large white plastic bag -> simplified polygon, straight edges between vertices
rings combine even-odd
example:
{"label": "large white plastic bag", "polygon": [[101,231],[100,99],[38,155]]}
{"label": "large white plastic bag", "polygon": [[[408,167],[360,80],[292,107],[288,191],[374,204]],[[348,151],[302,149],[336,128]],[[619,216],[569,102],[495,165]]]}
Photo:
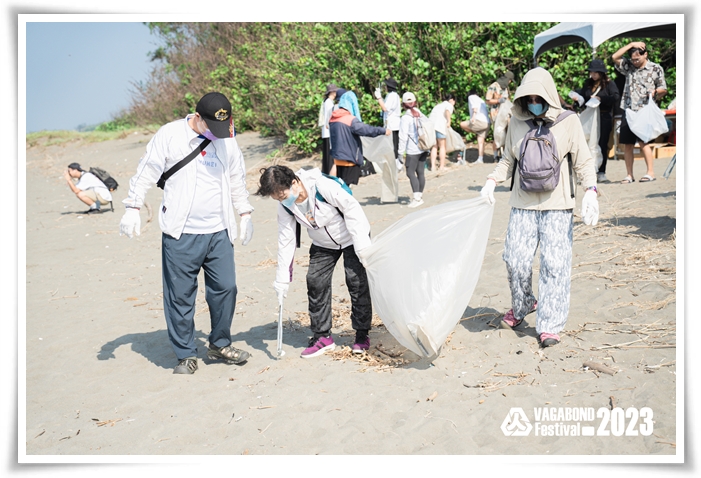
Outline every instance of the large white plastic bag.
{"label": "large white plastic bag", "polygon": [[367,250],[366,267],[374,309],[388,330],[401,344],[420,356],[430,357],[436,355],[449,334],[453,331],[465,311],[478,280],[490,230],[494,208],[486,198],[479,196],[472,199],[448,202],[409,214],[377,235]]}
{"label": "large white plastic bag", "polygon": [[511,113],[511,109],[513,105],[509,100],[506,100],[500,107],[494,122],[494,129],[493,133],[494,139],[494,145],[497,149],[505,146],[506,133],[508,126]]}
{"label": "large white plastic bag", "polygon": [[625,117],[631,131],[641,140],[646,144],[661,135],[668,132],[668,127],[664,113],[655,103],[650,94],[648,104],[636,112],[629,109],[625,109]]}
{"label": "large white plastic bag", "polygon": [[361,137],[364,157],[375,165],[380,171],[382,175],[382,186],[380,199],[382,203],[398,202],[399,189],[396,162],[394,155],[394,149],[392,136],[383,135],[375,137]]}
{"label": "large white plastic bag", "polygon": [[452,128],[447,128],[446,141],[446,153],[450,153],[454,151],[459,151],[464,153],[465,148],[465,144],[461,135]]}
{"label": "large white plastic bag", "polygon": [[591,154],[595,161],[597,172],[603,161],[603,156],[599,145],[600,123],[600,115],[599,106],[593,107],[587,106],[583,112],[579,113],[579,117]]}

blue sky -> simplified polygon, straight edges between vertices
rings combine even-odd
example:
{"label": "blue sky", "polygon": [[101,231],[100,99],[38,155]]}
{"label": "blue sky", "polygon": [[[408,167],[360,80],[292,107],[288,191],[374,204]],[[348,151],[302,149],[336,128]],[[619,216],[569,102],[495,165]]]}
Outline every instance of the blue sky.
{"label": "blue sky", "polygon": [[26,133],[44,130],[76,129],[79,125],[93,125],[110,120],[121,110],[130,106],[132,83],[146,80],[153,65],[148,59],[148,52],[156,50],[159,44],[158,38],[150,33],[149,29],[145,24],[137,22],[26,22]]}

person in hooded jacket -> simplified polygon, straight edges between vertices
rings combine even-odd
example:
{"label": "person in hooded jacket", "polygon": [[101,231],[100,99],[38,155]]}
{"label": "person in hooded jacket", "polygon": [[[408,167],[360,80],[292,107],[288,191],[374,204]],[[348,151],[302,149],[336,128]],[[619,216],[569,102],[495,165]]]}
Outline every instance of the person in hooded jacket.
{"label": "person in hooded jacket", "polygon": [[289,167],[277,165],[262,169],[257,195],[277,199],[278,241],[277,270],[274,286],[280,305],[286,295],[293,277],[295,246],[299,244],[298,228],[306,228],[312,243],[309,253],[309,265],[307,273],[307,289],[312,335],[307,348],[300,354],[302,358],[315,357],[335,349],[335,344],[331,335],[332,319],[332,276],[337,261],[343,255],[346,283],[351,299],[351,323],[357,334],[351,352],[360,354],[368,350],[370,345],[368,334],[371,327],[372,309],[368,278],[362,262],[362,251],[371,244],[369,222],[357,200],[334,178],[324,175],[317,169],[293,171]]}
{"label": "person in hooded jacket", "polygon": [[331,153],[336,169],[336,176],[344,180],[347,185],[357,184],[361,174],[361,170],[364,160],[361,136],[376,137],[384,134],[388,136],[393,132],[388,128],[371,126],[363,123],[361,118],[356,95],[351,91],[346,91],[339,99],[337,110],[333,111],[329,124],[331,144]]}
{"label": "person in hooded jacket", "polygon": [[[504,247],[503,259],[506,264],[512,307],[503,317],[502,323],[511,328],[520,326],[527,314],[536,311],[536,331],[542,348],[560,343],[559,334],[565,327],[569,312],[573,231],[574,190],[566,157],[570,152],[573,172],[578,176],[585,191],[582,203],[582,215],[585,225],[596,225],[599,213],[597,196],[595,164],[578,117],[572,113],[550,128],[555,140],[561,166],[558,183],[554,190],[545,192],[528,192],[521,188],[518,168],[516,164],[524,138],[530,129],[529,119],[537,125],[553,124],[563,111],[553,78],[547,70],[538,67],[527,72],[515,94],[512,116],[506,138],[503,157],[488,178],[480,194],[493,204],[495,185],[515,176],[509,202],[511,209]],[[540,268],[537,301],[532,289],[532,264],[538,246],[540,249]]]}

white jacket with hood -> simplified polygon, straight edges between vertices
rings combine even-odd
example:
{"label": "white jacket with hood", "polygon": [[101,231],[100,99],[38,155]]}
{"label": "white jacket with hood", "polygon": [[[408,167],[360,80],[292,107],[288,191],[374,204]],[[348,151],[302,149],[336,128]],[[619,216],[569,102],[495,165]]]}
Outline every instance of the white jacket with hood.
{"label": "white jacket with hood", "polygon": [[[306,189],[311,214],[316,224],[315,228],[296,206],[292,208],[293,216],[279,203],[277,212],[278,226],[278,251],[276,281],[286,283],[292,282],[294,256],[296,247],[296,223],[306,228],[313,244],[328,249],[344,249],[352,244],[357,252],[371,245],[369,222],[358,201],[335,180],[323,177],[319,168],[308,170],[300,170],[295,173]],[[317,190],[325,202],[316,198]]]}
{"label": "white jacket with hood", "polygon": [[[137,173],[130,179],[128,196],[122,201],[126,206],[142,207],[148,189],[159,180],[162,173],[168,170],[192,152],[204,140],[187,124],[187,117],[162,126],[148,143],[145,154],[141,159],[137,168]],[[224,224],[228,225],[227,230],[232,245],[237,237],[237,227],[234,209],[240,214],[252,212],[254,208],[249,204],[245,180],[246,174],[243,156],[235,138],[216,139],[206,147],[206,152],[213,148],[217,157],[222,164],[222,176]],[[159,209],[159,222],[162,232],[176,239],[180,238],[195,197],[197,167],[195,159],[169,178],[164,187],[162,203]]]}
{"label": "white jacket with hood", "polygon": [[[591,155],[578,115],[571,115],[550,129],[556,140],[558,153],[561,164],[559,182],[555,190],[548,192],[526,192],[521,189],[518,168],[514,168],[514,158],[518,157],[523,139],[530,128],[526,121],[535,117],[530,111],[522,109],[517,99],[531,95],[537,95],[545,99],[549,106],[545,114],[545,121],[552,123],[563,111],[553,78],[547,70],[537,67],[527,72],[515,93],[511,119],[508,128],[503,157],[488,178],[494,179],[498,183],[508,180],[515,174],[513,189],[510,196],[509,205],[516,208],[538,210],[557,210],[574,209],[575,201],[571,194],[570,187],[569,168],[566,157],[567,153],[571,151],[573,171],[579,178],[584,188],[596,186],[595,162]],[[577,180],[573,178],[575,189]]]}

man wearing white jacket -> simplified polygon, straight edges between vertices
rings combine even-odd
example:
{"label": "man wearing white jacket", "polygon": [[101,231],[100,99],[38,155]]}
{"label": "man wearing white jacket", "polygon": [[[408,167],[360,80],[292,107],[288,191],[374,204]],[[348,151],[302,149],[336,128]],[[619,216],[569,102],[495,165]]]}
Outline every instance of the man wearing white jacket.
{"label": "man wearing white jacket", "polygon": [[[130,181],[128,197],[122,201],[127,208],[120,224],[120,235],[140,235],[140,210],[150,185],[158,182],[163,189],[163,198],[159,211],[159,222],[162,232],[163,302],[169,337],[179,363],[172,373],[191,374],[197,370],[197,349],[194,339],[194,318],[198,272],[203,268],[211,323],[207,354],[209,358],[236,365],[245,362],[251,354],[232,346],[230,330],[235,308],[237,293],[233,244],[238,234],[234,209],[241,216],[240,225],[242,246],[252,239],[253,229],[250,215],[254,208],[249,204],[245,181],[246,172],[242,153],[235,139],[230,103],[222,93],[211,92],[203,96],[196,106],[196,113],[162,126],[149,142],[135,174]],[[174,174],[162,183],[169,171]]]}
{"label": "man wearing white jacket", "polygon": [[319,169],[301,170],[296,173],[286,166],[273,166],[261,170],[260,186],[256,194],[279,201],[277,213],[278,227],[278,250],[276,280],[273,285],[281,304],[292,280],[295,249],[299,246],[299,232],[302,226],[306,228],[312,241],[307,279],[310,321],[313,334],[308,346],[300,356],[306,358],[316,357],[336,347],[330,332],[332,325],[332,275],[338,259],[343,255],[346,281],[352,304],[351,321],[357,336],[351,350],[359,354],[368,350],[370,345],[368,334],[371,327],[372,308],[367,275],[361,260],[363,250],[371,244],[369,222],[358,202],[337,178],[324,175]]}

